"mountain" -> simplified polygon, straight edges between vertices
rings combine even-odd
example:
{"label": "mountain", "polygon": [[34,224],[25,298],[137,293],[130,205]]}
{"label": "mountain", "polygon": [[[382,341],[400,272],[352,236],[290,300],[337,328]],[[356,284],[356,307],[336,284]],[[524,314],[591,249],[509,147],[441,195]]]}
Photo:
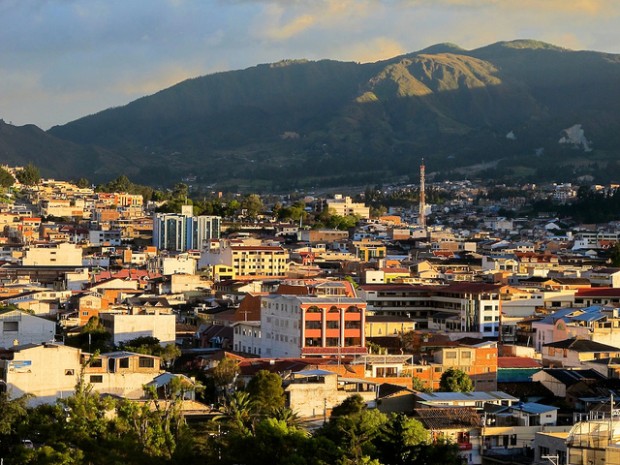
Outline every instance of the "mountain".
{"label": "mountain", "polygon": [[[452,44],[439,44],[416,52],[373,63],[291,60],[191,79],[122,107],[109,109],[48,130],[49,154],[41,147],[40,157],[57,158],[59,144],[69,144],[76,156],[69,172],[93,178],[122,173],[139,182],[169,184],[193,174],[198,183],[280,189],[321,185],[374,184],[405,176],[417,179],[417,166],[423,156],[428,170],[460,177],[468,165],[488,167],[475,175],[514,179],[542,179],[571,180],[586,174],[602,182],[613,176],[613,168],[620,167],[620,99],[616,98],[620,79],[620,55],[586,51],[573,51],[536,41],[521,40],[498,43],[469,51]],[[95,164],[79,162],[81,150],[96,153]]]}
{"label": "mountain", "polygon": [[60,179],[77,179],[82,175],[109,177],[116,174],[116,170],[108,171],[110,166],[122,166],[127,164],[127,160],[114,153],[99,147],[89,147],[65,140],[60,139],[42,130],[35,125],[15,126],[0,120],[0,156],[3,164],[14,166],[24,165],[31,162],[38,166],[44,176],[53,177]]}

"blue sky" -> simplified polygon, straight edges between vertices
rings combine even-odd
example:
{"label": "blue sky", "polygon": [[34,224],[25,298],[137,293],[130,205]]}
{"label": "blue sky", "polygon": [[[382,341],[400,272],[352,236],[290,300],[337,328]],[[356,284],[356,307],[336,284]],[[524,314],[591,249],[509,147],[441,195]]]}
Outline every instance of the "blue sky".
{"label": "blue sky", "polygon": [[46,129],[110,107],[123,105],[142,96],[151,94],[186,79],[215,72],[242,68],[288,58],[330,59],[369,62],[417,50],[439,42],[452,42],[469,49],[499,41],[526,38],[541,40],[572,49],[585,49],[620,53],[620,1],[616,0],[0,0],[0,118],[17,125],[32,123]]}

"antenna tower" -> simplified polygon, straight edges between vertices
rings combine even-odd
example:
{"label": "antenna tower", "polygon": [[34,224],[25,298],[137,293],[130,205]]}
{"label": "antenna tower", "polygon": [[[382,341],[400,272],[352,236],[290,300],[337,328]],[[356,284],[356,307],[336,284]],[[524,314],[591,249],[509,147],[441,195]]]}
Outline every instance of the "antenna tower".
{"label": "antenna tower", "polygon": [[423,158],[420,167],[420,181],[419,204],[419,212],[418,223],[422,228],[426,228],[425,211],[425,169],[424,160]]}

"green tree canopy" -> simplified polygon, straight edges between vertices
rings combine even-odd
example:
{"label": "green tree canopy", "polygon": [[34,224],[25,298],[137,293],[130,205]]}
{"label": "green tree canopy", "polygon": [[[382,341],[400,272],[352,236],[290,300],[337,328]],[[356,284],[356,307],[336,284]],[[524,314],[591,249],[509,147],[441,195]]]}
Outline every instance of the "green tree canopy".
{"label": "green tree canopy", "polygon": [[233,383],[239,372],[239,362],[231,358],[225,358],[220,361],[216,367],[214,367],[211,373],[217,390],[221,392],[227,391],[231,388]]}
{"label": "green tree canopy", "polygon": [[82,177],[75,182],[76,186],[80,188],[87,188],[91,187],[91,185],[90,181],[86,178]]}
{"label": "green tree canopy", "polygon": [[468,374],[461,370],[454,368],[450,368],[442,374],[440,381],[440,391],[445,392],[471,392],[474,388],[473,383]]}
{"label": "green tree canopy", "polygon": [[243,198],[240,204],[241,209],[246,210],[246,216],[253,219],[257,217],[264,209],[264,205],[260,196],[256,194],[249,194]]}
{"label": "green tree canopy", "polygon": [[254,404],[255,412],[260,415],[270,415],[274,411],[284,406],[285,401],[284,394],[284,390],[282,386],[282,379],[278,374],[270,372],[266,370],[260,370],[250,381],[247,387],[247,391],[250,395]]}
{"label": "green tree canopy", "polygon": [[0,168],[0,187],[2,187],[6,188],[10,187],[15,183],[15,179],[12,174],[5,169],[1,167]]}
{"label": "green tree canopy", "polygon": [[39,169],[34,165],[32,163],[28,163],[24,168],[16,173],[17,178],[20,183],[26,185],[30,186],[35,185],[40,181],[41,177]]}

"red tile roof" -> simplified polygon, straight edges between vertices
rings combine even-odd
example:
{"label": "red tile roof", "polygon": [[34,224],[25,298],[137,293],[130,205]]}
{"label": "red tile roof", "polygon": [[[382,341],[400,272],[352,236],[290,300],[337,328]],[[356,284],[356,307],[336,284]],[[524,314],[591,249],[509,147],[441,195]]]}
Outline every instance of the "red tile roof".
{"label": "red tile roof", "polygon": [[516,357],[512,356],[510,357],[498,357],[498,368],[540,368],[541,366],[540,362],[530,358],[524,357]]}

